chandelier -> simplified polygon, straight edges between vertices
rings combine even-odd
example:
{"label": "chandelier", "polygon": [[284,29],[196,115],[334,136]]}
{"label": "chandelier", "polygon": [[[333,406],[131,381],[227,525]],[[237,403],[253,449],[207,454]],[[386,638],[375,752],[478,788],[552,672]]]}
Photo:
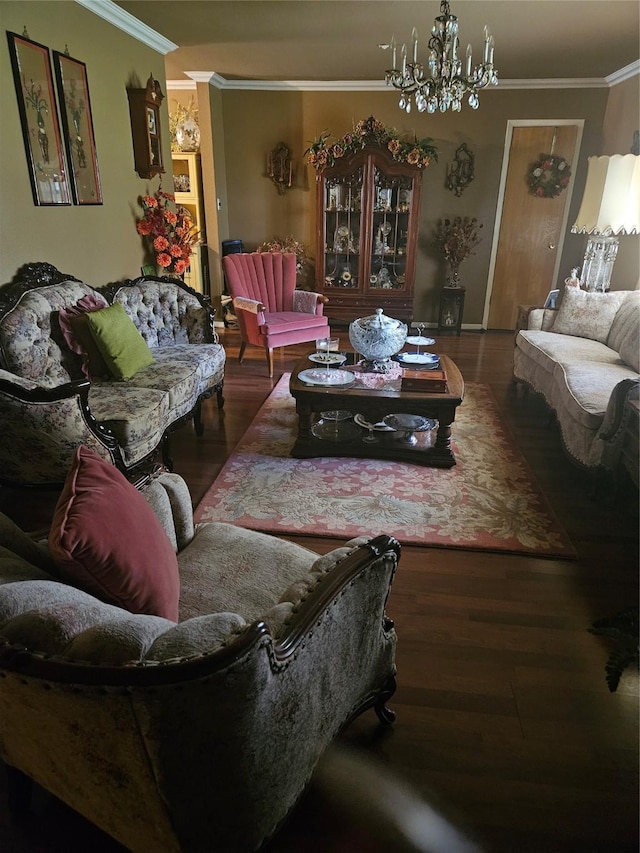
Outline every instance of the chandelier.
{"label": "chandelier", "polygon": [[394,36],[389,44],[380,44],[381,49],[391,49],[392,68],[385,72],[385,82],[401,92],[399,107],[409,113],[412,107],[412,95],[418,111],[431,113],[461,110],[463,96],[468,95],[468,103],[475,110],[479,105],[478,90],[498,83],[497,73],[493,66],[494,40],[486,25],[484,29],[484,49],[482,62],[472,68],[472,45],[467,45],[464,72],[462,59],[458,55],[459,45],[457,16],[451,14],[449,0],[441,0],[440,15],[436,17],[428,44],[429,49],[428,74],[418,59],[418,35],[415,26],[412,31],[412,58],[408,57],[406,44],[402,44],[400,51],[401,65],[397,68],[397,46]]}

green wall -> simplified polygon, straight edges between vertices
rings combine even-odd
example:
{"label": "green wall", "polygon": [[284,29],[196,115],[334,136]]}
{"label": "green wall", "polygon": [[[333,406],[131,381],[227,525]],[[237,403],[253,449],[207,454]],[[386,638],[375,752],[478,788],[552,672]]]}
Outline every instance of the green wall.
{"label": "green wall", "polygon": [[[144,255],[142,242],[135,230],[135,215],[140,215],[139,196],[157,187],[158,179],[144,181],[135,173],[126,87],[131,85],[143,87],[151,72],[166,94],[164,57],[76,3],[63,0],[44,2],[0,2],[0,101],[2,105],[2,119],[0,127],[0,283],[8,282],[22,263],[47,260],[60,269],[97,286],[126,277],[138,276]],[[67,47],[70,55],[86,64],[104,205],[37,207],[33,202],[5,30],[22,34],[25,26],[30,39],[63,53]],[[163,160],[171,168],[167,110],[163,110]],[[168,189],[172,180],[165,180]]]}

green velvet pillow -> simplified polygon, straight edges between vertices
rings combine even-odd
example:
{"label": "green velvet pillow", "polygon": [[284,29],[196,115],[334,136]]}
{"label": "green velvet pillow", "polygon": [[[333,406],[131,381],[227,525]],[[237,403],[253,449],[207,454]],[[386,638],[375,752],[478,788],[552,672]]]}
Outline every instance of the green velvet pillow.
{"label": "green velvet pillow", "polygon": [[115,378],[121,380],[130,378],[140,370],[154,361],[150,348],[120,303],[116,303],[108,307],[86,314],[88,328],[110,371]]}

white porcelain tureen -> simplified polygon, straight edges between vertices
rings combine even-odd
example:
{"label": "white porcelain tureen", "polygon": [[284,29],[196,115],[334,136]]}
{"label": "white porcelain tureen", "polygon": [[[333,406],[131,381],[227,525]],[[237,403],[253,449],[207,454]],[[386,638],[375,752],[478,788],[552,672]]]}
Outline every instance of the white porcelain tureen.
{"label": "white porcelain tureen", "polygon": [[364,357],[363,369],[374,372],[388,372],[390,364],[390,357],[401,350],[406,340],[408,328],[406,324],[398,320],[385,316],[382,309],[378,307],[374,315],[354,320],[349,327],[349,339],[355,351]]}

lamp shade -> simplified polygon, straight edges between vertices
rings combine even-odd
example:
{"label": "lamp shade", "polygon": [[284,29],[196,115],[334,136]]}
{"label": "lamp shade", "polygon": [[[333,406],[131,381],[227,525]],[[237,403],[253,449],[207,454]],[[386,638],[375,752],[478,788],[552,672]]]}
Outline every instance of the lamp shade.
{"label": "lamp shade", "polygon": [[605,236],[640,233],[640,155],[628,154],[624,155],[602,156],[588,158],[588,173],[583,198],[576,221],[570,230],[574,233],[585,233]]}

